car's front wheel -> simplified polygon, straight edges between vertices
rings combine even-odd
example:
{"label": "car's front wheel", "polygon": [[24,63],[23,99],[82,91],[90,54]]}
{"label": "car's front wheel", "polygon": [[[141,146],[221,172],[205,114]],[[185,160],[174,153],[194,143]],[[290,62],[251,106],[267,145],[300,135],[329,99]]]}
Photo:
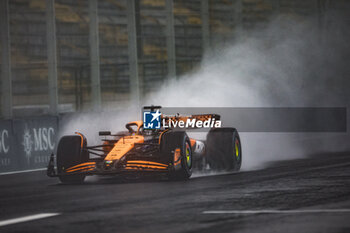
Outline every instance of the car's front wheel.
{"label": "car's front wheel", "polygon": [[63,183],[70,184],[74,183],[74,184],[83,182],[85,178],[85,174],[67,174],[66,169],[75,165],[82,163],[87,162],[89,158],[88,152],[82,149],[86,146],[86,140],[82,136],[76,135],[70,136],[65,136],[60,139],[57,150],[57,168],[59,180]]}

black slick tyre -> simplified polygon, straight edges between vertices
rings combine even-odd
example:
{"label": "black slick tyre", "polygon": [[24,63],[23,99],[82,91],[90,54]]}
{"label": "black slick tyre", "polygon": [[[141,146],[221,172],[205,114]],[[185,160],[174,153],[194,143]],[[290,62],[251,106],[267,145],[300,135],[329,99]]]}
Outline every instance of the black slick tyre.
{"label": "black slick tyre", "polygon": [[[187,136],[186,132],[180,131],[170,131],[163,134],[161,141],[161,153],[162,157],[166,159],[168,163],[173,163],[174,167],[174,170],[169,171],[169,180],[185,180],[189,179],[192,174],[192,151],[189,137]],[[180,156],[177,158],[175,158],[175,150],[180,150]]]}
{"label": "black slick tyre", "polygon": [[240,138],[238,132],[235,128],[215,128],[211,129],[207,135],[206,146],[206,158],[209,165],[211,169],[218,171],[222,170],[225,171],[239,171],[241,167],[242,161],[242,151]]}
{"label": "black slick tyre", "polygon": [[86,147],[86,140],[82,136],[76,135],[70,136],[65,136],[60,139],[57,150],[57,168],[59,180],[63,183],[68,184],[72,184],[83,183],[85,176],[84,174],[77,174],[69,175],[64,171],[68,168],[81,163],[87,162],[89,158],[88,152],[83,150],[84,147]]}

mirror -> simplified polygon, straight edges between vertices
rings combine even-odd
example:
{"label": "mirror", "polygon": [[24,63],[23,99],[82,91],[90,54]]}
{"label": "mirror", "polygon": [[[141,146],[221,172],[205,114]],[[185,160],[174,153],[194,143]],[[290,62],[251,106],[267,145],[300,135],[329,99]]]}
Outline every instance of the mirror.
{"label": "mirror", "polygon": [[109,131],[100,131],[99,134],[99,136],[107,136],[111,135],[111,132]]}

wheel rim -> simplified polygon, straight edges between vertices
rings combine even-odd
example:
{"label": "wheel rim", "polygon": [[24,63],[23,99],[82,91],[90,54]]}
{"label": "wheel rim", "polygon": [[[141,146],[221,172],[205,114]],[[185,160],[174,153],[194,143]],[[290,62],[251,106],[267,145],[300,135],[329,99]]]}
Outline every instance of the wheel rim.
{"label": "wheel rim", "polygon": [[191,152],[190,145],[186,142],[185,156],[187,165],[190,169],[191,165],[191,161],[192,163],[191,158]]}
{"label": "wheel rim", "polygon": [[234,154],[236,158],[237,161],[240,161],[240,152],[239,145],[239,141],[236,137],[235,142],[235,150]]}

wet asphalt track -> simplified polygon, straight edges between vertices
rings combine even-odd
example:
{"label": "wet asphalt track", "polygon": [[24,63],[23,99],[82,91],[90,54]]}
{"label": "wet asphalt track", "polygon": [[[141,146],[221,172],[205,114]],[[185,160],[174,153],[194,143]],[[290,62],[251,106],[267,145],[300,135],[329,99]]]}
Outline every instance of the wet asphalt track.
{"label": "wet asphalt track", "polygon": [[[148,181],[124,183],[115,179],[91,180],[86,184],[74,186],[58,184],[58,180],[46,177],[44,171],[0,176],[0,221],[42,213],[61,213],[57,216],[4,226],[0,227],[0,232],[136,232],[301,232],[332,232],[343,233],[350,232],[350,196],[350,153],[333,154],[329,153],[312,157],[308,159],[278,162],[263,170],[236,173],[223,175],[198,177],[185,182]],[[211,214],[202,212],[213,210],[264,210],[296,210],[296,212],[252,213],[237,213]],[[317,212],[303,212],[311,209]],[[336,212],[327,212],[330,208]]]}

